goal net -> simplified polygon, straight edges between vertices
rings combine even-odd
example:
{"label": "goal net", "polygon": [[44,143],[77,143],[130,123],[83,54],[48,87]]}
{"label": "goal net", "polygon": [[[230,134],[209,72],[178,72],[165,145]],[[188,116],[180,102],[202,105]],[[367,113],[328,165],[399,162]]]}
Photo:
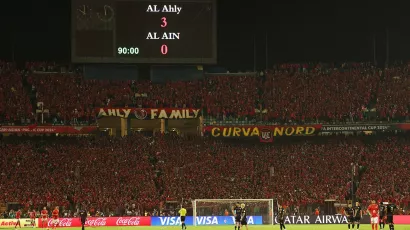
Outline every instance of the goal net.
{"label": "goal net", "polygon": [[233,214],[232,210],[237,203],[241,204],[245,204],[245,208],[247,216],[247,221],[248,225],[273,225],[274,221],[274,204],[273,199],[198,199],[193,201],[192,205],[193,207],[193,223],[195,226],[200,225],[232,225],[235,223]]}

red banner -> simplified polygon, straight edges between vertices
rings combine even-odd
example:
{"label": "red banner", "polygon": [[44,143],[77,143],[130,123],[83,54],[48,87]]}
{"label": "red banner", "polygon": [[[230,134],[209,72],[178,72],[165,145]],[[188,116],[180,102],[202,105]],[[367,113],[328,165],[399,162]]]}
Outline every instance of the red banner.
{"label": "red banner", "polygon": [[290,136],[309,136],[317,134],[321,130],[322,125],[302,125],[298,126],[210,126],[204,127],[204,133],[208,134],[214,137],[232,138],[249,138],[253,137],[258,138],[262,142],[272,142],[275,137]]}
{"label": "red banner", "polygon": [[[85,223],[85,226],[95,227],[108,226],[151,226],[151,217],[88,217]],[[80,218],[60,218],[58,227],[81,227],[81,223]],[[51,227],[53,219],[49,219],[48,222],[48,227]],[[39,225],[41,225],[41,220],[39,220]]]}
{"label": "red banner", "polygon": [[410,224],[410,215],[395,215],[393,221],[396,224]]}
{"label": "red banner", "polygon": [[201,114],[201,109],[187,108],[98,108],[96,112],[98,113],[98,117],[117,117],[126,118],[130,117],[135,118],[141,120],[164,119],[191,119],[198,118]]}
{"label": "red banner", "polygon": [[77,126],[79,127],[73,126],[37,126],[33,125],[31,126],[1,126],[0,129],[0,133],[25,133],[42,134],[51,133],[72,134],[87,134],[97,130],[98,126]]}

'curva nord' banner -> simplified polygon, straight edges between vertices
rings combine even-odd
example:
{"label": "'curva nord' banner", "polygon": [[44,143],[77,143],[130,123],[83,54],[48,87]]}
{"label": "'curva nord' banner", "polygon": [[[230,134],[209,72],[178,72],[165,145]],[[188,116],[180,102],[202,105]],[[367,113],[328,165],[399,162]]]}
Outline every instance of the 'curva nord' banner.
{"label": "'curva nord' banner", "polygon": [[[85,226],[97,227],[106,226],[151,226],[151,217],[88,217],[86,221]],[[59,221],[59,227],[81,227],[81,223],[79,218],[60,218]],[[52,219],[48,219],[48,227],[52,227]],[[41,223],[38,224],[41,225]],[[41,227],[43,226],[38,226]]]}
{"label": "'curva nord' banner", "polygon": [[[196,219],[197,225],[234,225],[235,221],[233,216],[197,216]],[[152,217],[151,222],[152,226],[180,226],[181,222],[180,217],[176,216],[174,217]],[[248,225],[261,225],[262,223],[262,216],[248,216],[247,221]],[[188,225],[193,225],[193,216],[187,216],[185,222]]]}
{"label": "'curva nord' banner", "polygon": [[201,109],[187,108],[98,108],[96,112],[98,113],[98,118],[105,117],[114,117],[129,118],[127,117],[135,118],[140,120],[163,119],[190,119],[199,118],[201,115]]}
{"label": "'curva nord' banner", "polygon": [[290,136],[309,136],[317,134],[321,129],[322,125],[301,125],[299,126],[208,126],[204,127],[204,133],[213,137],[220,138],[258,138],[262,142],[272,142],[275,137]]}

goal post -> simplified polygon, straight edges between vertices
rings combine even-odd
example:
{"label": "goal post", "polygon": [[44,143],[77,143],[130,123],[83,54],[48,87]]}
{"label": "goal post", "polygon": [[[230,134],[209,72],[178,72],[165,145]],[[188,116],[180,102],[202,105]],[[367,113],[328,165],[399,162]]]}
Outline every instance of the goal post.
{"label": "goal post", "polygon": [[232,211],[233,207],[238,203],[241,204],[245,204],[246,214],[247,212],[247,221],[249,225],[257,224],[260,225],[274,225],[274,199],[197,199],[192,201],[193,215],[193,223],[195,226],[200,225],[207,225],[205,218],[213,217],[214,218],[219,217],[223,219],[223,223],[217,223],[220,224],[234,224],[234,219]]}

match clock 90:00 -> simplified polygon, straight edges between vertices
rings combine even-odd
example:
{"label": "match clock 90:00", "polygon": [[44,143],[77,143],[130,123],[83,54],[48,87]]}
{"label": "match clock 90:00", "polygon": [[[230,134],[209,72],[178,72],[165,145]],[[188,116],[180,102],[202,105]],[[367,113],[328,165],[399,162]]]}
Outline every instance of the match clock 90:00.
{"label": "match clock 90:00", "polygon": [[118,47],[117,52],[119,53],[117,54],[128,55],[138,55],[139,53],[139,48],[137,47]]}

